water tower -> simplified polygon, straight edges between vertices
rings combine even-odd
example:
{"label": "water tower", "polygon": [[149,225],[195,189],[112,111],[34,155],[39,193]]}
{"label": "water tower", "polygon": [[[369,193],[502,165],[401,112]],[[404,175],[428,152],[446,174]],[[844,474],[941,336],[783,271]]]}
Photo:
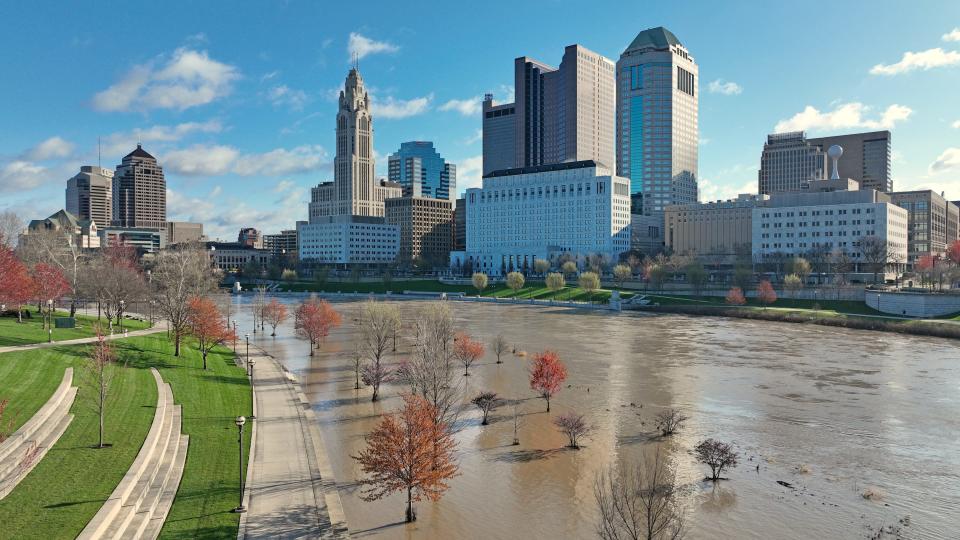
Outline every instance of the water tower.
{"label": "water tower", "polygon": [[831,180],[838,180],[840,179],[838,167],[838,159],[842,156],[843,152],[843,148],[838,145],[833,145],[828,148],[827,154],[831,161],[832,161],[833,171],[831,176]]}

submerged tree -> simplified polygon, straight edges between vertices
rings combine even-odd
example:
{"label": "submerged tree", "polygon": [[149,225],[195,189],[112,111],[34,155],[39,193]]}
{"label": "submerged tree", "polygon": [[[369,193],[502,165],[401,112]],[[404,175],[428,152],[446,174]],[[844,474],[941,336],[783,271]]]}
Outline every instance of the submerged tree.
{"label": "submerged tree", "polygon": [[579,444],[581,439],[587,437],[593,430],[592,426],[587,423],[583,416],[572,411],[554,418],[553,422],[559,431],[568,437],[568,448],[579,449]]}
{"label": "submerged tree", "polygon": [[546,411],[550,412],[550,398],[557,393],[567,376],[567,370],[556,352],[547,350],[534,356],[530,371],[530,387],[540,395],[546,402]]}
{"label": "submerged tree", "polygon": [[485,351],[482,343],[473,339],[465,333],[460,332],[456,336],[454,342],[454,356],[464,367],[464,376],[469,376],[469,368],[474,362],[482,357]]}
{"label": "submerged tree", "polygon": [[678,540],[684,536],[685,517],[680,502],[681,492],[675,471],[671,469],[659,447],[651,454],[648,450],[638,464],[625,466],[620,471],[611,467],[598,475],[594,485],[594,493],[600,512],[600,520],[597,526],[597,533],[602,540]]}
{"label": "submerged tree", "polygon": [[699,462],[710,467],[711,471],[711,475],[710,480],[715,481],[720,480],[723,469],[735,467],[738,463],[738,455],[733,449],[731,445],[727,443],[713,439],[707,439],[700,442],[694,449],[695,454]]}
{"label": "submerged tree", "polygon": [[471,401],[482,413],[482,425],[488,425],[488,414],[496,409],[502,402],[497,393],[490,391],[483,391],[473,398]]}
{"label": "submerged tree", "polygon": [[288,319],[288,309],[274,298],[263,308],[263,319],[271,326],[272,330],[271,337],[276,336],[276,330],[278,326]]}
{"label": "submerged tree", "polygon": [[498,334],[492,341],[490,345],[492,350],[497,357],[496,364],[502,364],[501,356],[509,350],[509,344],[503,334]]}
{"label": "submerged tree", "polygon": [[332,329],[341,325],[341,317],[327,301],[311,298],[300,304],[295,313],[295,330],[298,336],[308,340],[310,344],[310,356],[314,355],[314,347],[319,345],[329,334]]}
{"label": "submerged tree", "polygon": [[670,408],[657,414],[655,418],[655,426],[662,436],[669,436],[674,434],[682,429],[689,417],[680,410],[675,408]]}
{"label": "submerged tree", "polygon": [[384,416],[378,427],[366,437],[367,447],[354,457],[367,477],[360,481],[366,488],[361,496],[364,500],[375,501],[398,491],[407,493],[406,512],[406,522],[412,522],[417,518],[413,503],[425,499],[437,502],[449,487],[446,482],[457,474],[458,468],[454,458],[456,443],[446,425],[437,421],[437,413],[432,405],[420,396],[405,395],[403,409]]}
{"label": "submerged tree", "polygon": [[400,312],[396,305],[370,301],[366,301],[361,309],[360,322],[361,327],[359,347],[361,351],[367,358],[368,362],[363,371],[364,382],[373,389],[372,401],[378,401],[380,385],[391,376],[391,371],[384,363],[387,352],[390,347],[390,341],[399,329],[401,322]]}

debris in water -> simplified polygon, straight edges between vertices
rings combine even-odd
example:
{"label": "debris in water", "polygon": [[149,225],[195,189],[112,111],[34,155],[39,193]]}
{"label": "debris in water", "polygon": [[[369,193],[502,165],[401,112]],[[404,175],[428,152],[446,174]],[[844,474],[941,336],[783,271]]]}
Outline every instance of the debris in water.
{"label": "debris in water", "polygon": [[777,480],[776,482],[781,485],[788,488],[793,489],[795,489],[793,485],[788,482],[783,481],[781,480]]}

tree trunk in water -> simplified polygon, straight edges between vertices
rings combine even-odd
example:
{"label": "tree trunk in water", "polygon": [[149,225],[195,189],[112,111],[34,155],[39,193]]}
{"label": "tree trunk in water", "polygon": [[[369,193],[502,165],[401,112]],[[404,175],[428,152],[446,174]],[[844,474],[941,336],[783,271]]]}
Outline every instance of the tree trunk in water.
{"label": "tree trunk in water", "polygon": [[413,509],[412,502],[412,488],[408,488],[408,496],[406,516],[407,523],[416,521],[416,516]]}
{"label": "tree trunk in water", "polygon": [[550,412],[550,401],[549,397],[546,398],[547,408],[547,412]]}

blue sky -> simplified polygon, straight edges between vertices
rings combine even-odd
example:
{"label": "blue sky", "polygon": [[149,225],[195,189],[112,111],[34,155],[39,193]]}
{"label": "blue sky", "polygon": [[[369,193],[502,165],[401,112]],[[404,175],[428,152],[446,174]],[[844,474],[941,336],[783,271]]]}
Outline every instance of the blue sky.
{"label": "blue sky", "polygon": [[7,21],[0,40],[0,208],[14,208],[28,218],[43,217],[64,206],[64,183],[83,164],[97,164],[97,136],[103,138],[102,166],[113,168],[140,138],[167,170],[169,219],[203,221],[211,237],[232,238],[242,225],[275,232],[305,218],[310,185],[332,178],[336,97],[350,64],[350,50],[360,53],[360,69],[375,102],[375,142],[379,172],[386,173],[386,157],[405,140],[429,140],[460,169],[459,190],[480,182],[479,98],[488,91],[503,100],[512,94],[512,58],[526,54],[556,66],[566,45],[577,42],[614,60],[640,30],[662,25],[672,30],[696,58],[700,71],[701,200],[710,200],[756,190],[756,171],[765,135],[775,130],[806,129],[812,136],[887,128],[893,131],[895,189],[932,188],[960,200],[960,2],[836,1],[832,5],[761,2],[374,2],[343,4],[294,0],[283,2],[12,2],[0,2],[0,20]]}

